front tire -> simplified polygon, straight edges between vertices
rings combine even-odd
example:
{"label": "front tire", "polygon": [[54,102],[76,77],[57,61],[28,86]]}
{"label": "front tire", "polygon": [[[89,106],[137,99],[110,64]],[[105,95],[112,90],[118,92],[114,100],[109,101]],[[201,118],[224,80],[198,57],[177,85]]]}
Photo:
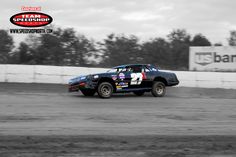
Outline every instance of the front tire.
{"label": "front tire", "polygon": [[166,91],[165,84],[162,82],[154,82],[153,86],[152,87],[152,91],[151,92],[154,97],[163,97],[165,95]]}
{"label": "front tire", "polygon": [[144,95],[145,92],[143,91],[134,91],[133,93],[138,96],[140,96]]}
{"label": "front tire", "polygon": [[103,82],[99,84],[97,91],[100,98],[110,98],[113,92],[113,87],[111,83],[107,82]]}
{"label": "front tire", "polygon": [[96,91],[95,90],[87,89],[82,89],[81,91],[84,96],[94,96],[94,95]]}

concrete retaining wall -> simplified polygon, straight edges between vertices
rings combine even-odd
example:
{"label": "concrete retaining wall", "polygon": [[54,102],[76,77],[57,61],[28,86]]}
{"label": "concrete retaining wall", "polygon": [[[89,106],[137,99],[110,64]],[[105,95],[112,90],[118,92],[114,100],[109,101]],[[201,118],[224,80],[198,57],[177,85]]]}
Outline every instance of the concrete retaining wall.
{"label": "concrete retaining wall", "polygon": [[[14,65],[0,64],[0,82],[9,82],[32,83],[47,83],[66,84],[69,79],[79,75],[84,75],[94,73],[98,73],[107,71],[109,69],[97,68],[76,67],[58,66],[52,66],[30,65]],[[188,87],[195,87],[216,88],[227,88],[236,89],[236,73],[211,72],[199,72],[177,71],[172,71],[176,74],[180,82],[179,86]]]}

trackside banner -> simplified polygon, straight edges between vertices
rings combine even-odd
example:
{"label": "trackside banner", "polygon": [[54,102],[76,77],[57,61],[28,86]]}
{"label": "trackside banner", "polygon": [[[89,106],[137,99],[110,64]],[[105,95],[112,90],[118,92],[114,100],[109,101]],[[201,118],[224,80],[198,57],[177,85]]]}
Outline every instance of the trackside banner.
{"label": "trackside banner", "polygon": [[190,47],[189,58],[189,70],[194,71],[232,71],[236,72],[236,46],[215,46],[210,47],[206,46],[207,47]]}

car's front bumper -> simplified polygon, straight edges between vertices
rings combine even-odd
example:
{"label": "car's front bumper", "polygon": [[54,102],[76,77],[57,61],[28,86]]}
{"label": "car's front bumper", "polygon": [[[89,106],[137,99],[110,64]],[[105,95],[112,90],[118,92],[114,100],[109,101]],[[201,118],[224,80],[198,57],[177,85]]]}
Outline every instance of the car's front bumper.
{"label": "car's front bumper", "polygon": [[75,92],[79,91],[79,84],[74,85],[70,85],[69,83],[68,88],[68,92]]}
{"label": "car's front bumper", "polygon": [[81,81],[74,83],[68,85],[68,91],[71,92],[76,92],[82,89],[95,89],[96,87],[96,82],[95,82],[84,80],[85,81]]}

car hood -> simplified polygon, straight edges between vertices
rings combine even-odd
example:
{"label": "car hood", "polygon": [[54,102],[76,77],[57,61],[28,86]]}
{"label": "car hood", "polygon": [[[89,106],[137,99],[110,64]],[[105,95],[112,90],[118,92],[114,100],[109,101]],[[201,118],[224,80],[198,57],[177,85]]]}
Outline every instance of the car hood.
{"label": "car hood", "polygon": [[99,73],[84,75],[80,75],[73,78],[69,80],[69,84],[70,84],[84,80],[85,80],[90,77],[96,77],[107,76],[116,75],[116,73],[112,72],[107,72],[103,73]]}

